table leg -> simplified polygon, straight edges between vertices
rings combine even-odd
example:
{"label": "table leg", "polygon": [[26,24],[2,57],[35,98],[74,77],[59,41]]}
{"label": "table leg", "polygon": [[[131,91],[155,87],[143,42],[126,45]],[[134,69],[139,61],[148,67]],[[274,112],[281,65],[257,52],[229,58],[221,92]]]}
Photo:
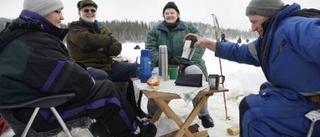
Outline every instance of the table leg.
{"label": "table leg", "polygon": [[[199,113],[199,112],[206,102],[209,97],[210,96],[204,96],[202,97],[201,97],[199,101],[194,108],[191,113],[190,113],[188,117],[182,125],[178,125],[180,126],[180,130],[178,131],[176,135],[177,137],[181,137],[183,134],[183,130],[182,132],[181,128],[188,128],[189,126],[195,118]],[[205,135],[206,136],[209,134]]]}
{"label": "table leg", "polygon": [[182,137],[184,133],[187,137],[191,137],[193,136],[191,132],[188,130],[188,126],[189,128],[190,124],[189,122],[189,125],[188,125],[183,123],[180,119],[174,112],[170,107],[167,102],[163,99],[155,99],[157,98],[154,99],[157,104],[166,115],[174,121],[175,121],[176,124],[180,127],[179,131],[180,133],[175,135],[175,137]]}
{"label": "table leg", "polygon": [[[160,117],[162,113],[163,112],[161,108],[158,108],[158,109],[154,115],[151,120],[151,123],[154,123],[159,120]],[[172,100],[165,100],[166,104],[170,104],[168,103]],[[156,101],[155,100],[155,102],[156,102]]]}

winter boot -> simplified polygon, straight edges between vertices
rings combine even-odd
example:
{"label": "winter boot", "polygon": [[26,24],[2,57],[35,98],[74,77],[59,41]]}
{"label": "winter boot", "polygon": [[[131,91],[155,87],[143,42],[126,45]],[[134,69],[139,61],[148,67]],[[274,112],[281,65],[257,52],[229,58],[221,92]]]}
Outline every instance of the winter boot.
{"label": "winter boot", "polygon": [[206,115],[198,117],[200,118],[198,119],[200,119],[202,124],[204,128],[209,128],[214,126],[214,124],[213,120],[209,114]]}
{"label": "winter boot", "polygon": [[134,137],[155,137],[157,132],[157,128],[156,127],[153,123],[149,123],[149,124],[143,126],[139,126],[135,132],[133,134]]}
{"label": "winter boot", "polygon": [[97,121],[93,123],[89,126],[89,130],[94,137],[113,137],[109,130],[99,119],[98,121]]}

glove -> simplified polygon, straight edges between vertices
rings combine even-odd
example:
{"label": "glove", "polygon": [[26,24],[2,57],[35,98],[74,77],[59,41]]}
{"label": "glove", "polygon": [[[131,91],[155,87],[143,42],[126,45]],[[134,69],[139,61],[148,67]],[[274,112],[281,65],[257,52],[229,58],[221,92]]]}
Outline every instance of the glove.
{"label": "glove", "polygon": [[179,74],[182,74],[187,66],[189,66],[193,64],[192,62],[187,59],[183,58],[182,57],[181,63],[179,65]]}

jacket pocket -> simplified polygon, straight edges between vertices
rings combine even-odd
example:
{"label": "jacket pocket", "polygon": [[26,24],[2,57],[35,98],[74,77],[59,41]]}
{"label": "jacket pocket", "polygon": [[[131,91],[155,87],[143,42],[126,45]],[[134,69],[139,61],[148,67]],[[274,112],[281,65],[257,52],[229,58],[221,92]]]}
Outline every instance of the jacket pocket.
{"label": "jacket pocket", "polygon": [[274,56],[273,56],[271,61],[273,62],[271,63],[274,63],[276,59],[282,51],[283,48],[287,42],[288,41],[285,40],[281,41],[280,46],[279,44],[278,49]]}

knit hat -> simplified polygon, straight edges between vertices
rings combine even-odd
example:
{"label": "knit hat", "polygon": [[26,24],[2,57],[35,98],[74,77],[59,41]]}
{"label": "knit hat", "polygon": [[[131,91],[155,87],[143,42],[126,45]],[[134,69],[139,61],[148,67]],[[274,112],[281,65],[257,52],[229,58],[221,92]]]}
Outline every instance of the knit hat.
{"label": "knit hat", "polygon": [[271,17],[272,16],[282,8],[285,4],[280,0],[251,0],[251,1],[247,7],[246,10],[246,15],[259,15],[267,17]]}
{"label": "knit hat", "polygon": [[79,11],[83,8],[90,5],[95,7],[97,10],[98,6],[94,1],[90,0],[80,0],[77,4],[77,6]]}
{"label": "knit hat", "polygon": [[52,12],[56,10],[64,8],[61,0],[24,0],[23,7],[24,10],[28,10],[37,13],[42,16],[45,16]]}
{"label": "knit hat", "polygon": [[164,15],[165,10],[169,8],[173,8],[174,9],[180,14],[179,10],[175,3],[173,2],[168,2],[163,9],[163,13]]}

